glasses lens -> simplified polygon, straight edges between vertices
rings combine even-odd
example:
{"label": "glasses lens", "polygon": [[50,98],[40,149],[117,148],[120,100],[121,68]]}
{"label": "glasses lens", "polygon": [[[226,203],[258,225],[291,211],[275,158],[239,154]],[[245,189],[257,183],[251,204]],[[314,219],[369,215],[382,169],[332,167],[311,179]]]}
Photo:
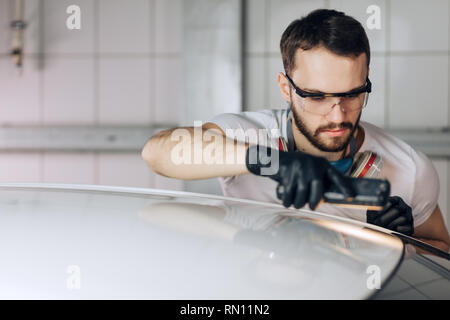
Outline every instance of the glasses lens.
{"label": "glasses lens", "polygon": [[304,107],[306,111],[317,114],[321,115],[325,115],[331,112],[333,107],[338,104],[347,112],[355,111],[361,109],[365,105],[367,93],[359,93],[361,94],[350,95],[342,97],[309,97],[303,98],[304,102]]}

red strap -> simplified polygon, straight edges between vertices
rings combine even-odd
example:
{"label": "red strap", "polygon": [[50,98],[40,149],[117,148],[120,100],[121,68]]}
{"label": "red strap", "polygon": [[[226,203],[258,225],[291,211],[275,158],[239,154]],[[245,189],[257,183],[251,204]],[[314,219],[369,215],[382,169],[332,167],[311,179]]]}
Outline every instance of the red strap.
{"label": "red strap", "polygon": [[369,170],[373,164],[376,158],[376,156],[373,152],[370,157],[368,162],[367,162],[365,166],[361,172],[358,176],[358,178],[364,177]]}
{"label": "red strap", "polygon": [[281,151],[285,151],[283,145],[282,139],[280,137],[279,140],[279,150]]}

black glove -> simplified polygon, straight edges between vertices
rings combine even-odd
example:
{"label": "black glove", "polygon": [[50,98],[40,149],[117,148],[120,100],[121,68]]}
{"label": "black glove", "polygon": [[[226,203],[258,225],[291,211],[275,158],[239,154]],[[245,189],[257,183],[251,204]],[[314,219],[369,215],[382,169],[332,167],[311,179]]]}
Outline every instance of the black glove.
{"label": "black glove", "polygon": [[[248,148],[246,156],[246,165],[248,170],[252,173],[258,175],[267,176],[278,182],[277,191],[277,197],[282,201],[284,206],[288,207],[293,204],[295,208],[302,208],[308,201],[309,207],[313,210],[316,208],[322,197],[324,192],[333,186],[346,197],[353,197],[354,193],[348,181],[345,177],[324,158],[310,155],[300,152],[285,152],[274,149],[254,145]],[[267,168],[276,166],[278,163],[278,171],[272,174],[264,174],[263,168],[267,170]]]}
{"label": "black glove", "polygon": [[381,211],[367,210],[366,214],[367,218],[367,222],[372,224],[392,230],[401,233],[408,235],[412,235],[414,231],[413,216],[411,207],[406,204],[399,196],[393,196],[389,198],[386,204]]}

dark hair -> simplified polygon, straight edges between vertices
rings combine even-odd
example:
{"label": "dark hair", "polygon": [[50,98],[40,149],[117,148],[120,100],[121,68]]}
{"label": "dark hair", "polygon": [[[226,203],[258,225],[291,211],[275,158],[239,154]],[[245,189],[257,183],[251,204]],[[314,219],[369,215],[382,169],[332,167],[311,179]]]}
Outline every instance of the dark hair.
{"label": "dark hair", "polygon": [[363,27],[356,19],[336,10],[318,9],[313,11],[306,16],[292,22],[286,29],[281,37],[280,46],[285,72],[289,74],[295,68],[295,54],[298,48],[308,50],[318,46],[322,46],[336,54],[344,56],[357,56],[362,53],[366,53],[367,61],[367,66],[369,66],[370,60],[370,45],[365,31]]}

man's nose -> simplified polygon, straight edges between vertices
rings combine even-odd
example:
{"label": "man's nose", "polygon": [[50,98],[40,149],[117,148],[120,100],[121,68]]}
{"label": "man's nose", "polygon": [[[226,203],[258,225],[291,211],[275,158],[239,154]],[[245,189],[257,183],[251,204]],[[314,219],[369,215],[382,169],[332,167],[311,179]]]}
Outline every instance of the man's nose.
{"label": "man's nose", "polygon": [[337,123],[341,122],[345,119],[346,115],[344,108],[342,104],[342,99],[340,98],[336,98],[336,99],[331,106],[331,110],[327,116],[328,119],[333,120],[333,122]]}

